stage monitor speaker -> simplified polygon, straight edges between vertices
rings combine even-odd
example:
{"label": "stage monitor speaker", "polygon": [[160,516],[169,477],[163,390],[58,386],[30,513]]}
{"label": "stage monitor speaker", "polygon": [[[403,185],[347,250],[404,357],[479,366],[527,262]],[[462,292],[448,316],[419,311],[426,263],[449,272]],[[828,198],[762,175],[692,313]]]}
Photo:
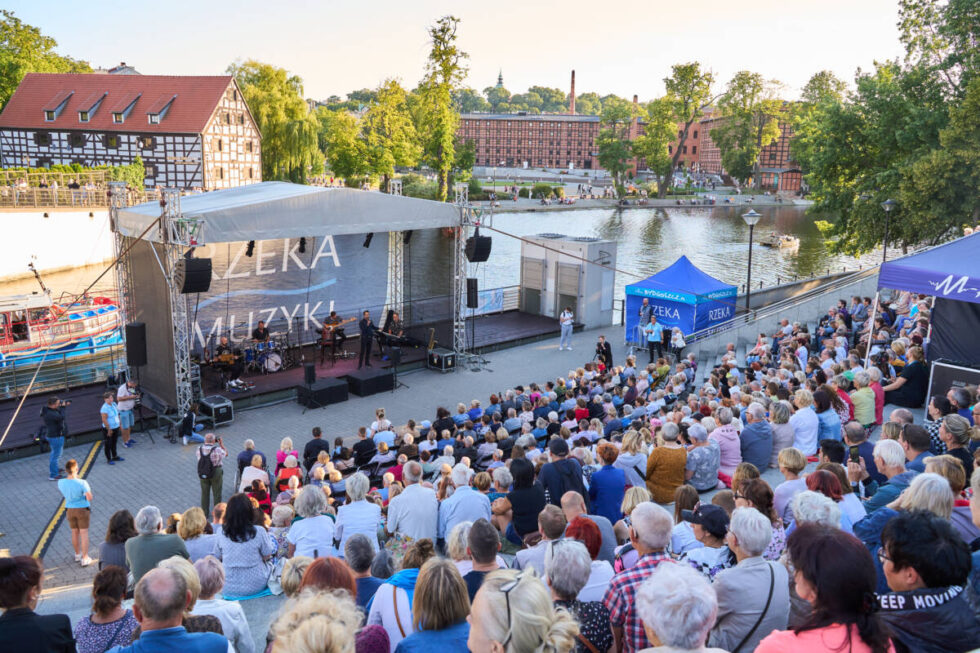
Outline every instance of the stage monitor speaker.
{"label": "stage monitor speaker", "polygon": [[127,365],[133,367],[141,367],[147,365],[147,354],[146,325],[142,322],[136,322],[125,325],[125,331],[126,347]]}
{"label": "stage monitor speaker", "polygon": [[315,408],[348,400],[348,384],[344,379],[332,378],[322,378],[309,386],[303,385],[295,386],[298,403],[308,408]]}
{"label": "stage monitor speaker", "polygon": [[467,308],[479,308],[478,287],[478,280],[475,278],[467,278],[466,281],[467,295],[466,304]]}
{"label": "stage monitor speaker", "polygon": [[315,363],[304,363],[304,381],[307,386],[313,385],[316,381],[316,368]]}
{"label": "stage monitor speaker", "polygon": [[483,262],[487,261],[491,252],[491,247],[492,241],[491,237],[486,236],[474,235],[467,239],[465,247],[465,254],[468,261],[473,262]]}
{"label": "stage monitor speaker", "polygon": [[212,275],[212,262],[210,258],[179,259],[175,273],[175,282],[180,286],[182,294],[188,294],[205,292],[209,291]]}
{"label": "stage monitor speaker", "polygon": [[389,370],[379,370],[363,369],[354,371],[347,375],[350,392],[358,396],[363,397],[385,391],[390,391],[394,389],[394,374]]}

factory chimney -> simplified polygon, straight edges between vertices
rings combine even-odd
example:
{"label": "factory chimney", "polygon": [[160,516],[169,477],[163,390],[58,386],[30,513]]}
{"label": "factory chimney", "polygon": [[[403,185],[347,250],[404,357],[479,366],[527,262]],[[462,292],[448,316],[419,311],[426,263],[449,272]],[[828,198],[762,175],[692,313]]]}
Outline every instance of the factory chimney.
{"label": "factory chimney", "polygon": [[575,72],[573,69],[571,72],[571,84],[569,106],[569,112],[574,115],[576,111],[575,108]]}

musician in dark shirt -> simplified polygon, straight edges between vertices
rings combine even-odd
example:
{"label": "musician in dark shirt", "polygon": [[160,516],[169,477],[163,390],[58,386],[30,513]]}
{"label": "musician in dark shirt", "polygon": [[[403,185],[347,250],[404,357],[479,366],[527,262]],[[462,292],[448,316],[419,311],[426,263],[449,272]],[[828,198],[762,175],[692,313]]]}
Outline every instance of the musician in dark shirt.
{"label": "musician in dark shirt", "polygon": [[321,364],[323,363],[327,346],[330,345],[332,355],[336,354],[338,348],[343,349],[343,345],[347,338],[343,328],[336,325],[341,325],[344,321],[337,315],[336,311],[331,311],[328,317],[323,320],[323,325],[319,332],[321,337],[320,342],[321,353],[320,360]]}
{"label": "musician in dark shirt", "polygon": [[256,342],[268,342],[270,338],[270,334],[263,321],[259,320],[257,326],[252,332],[252,339]]}
{"label": "musician in dark shirt", "polygon": [[219,339],[219,344],[216,346],[214,358],[218,360],[213,365],[228,372],[230,382],[239,383],[239,378],[244,370],[244,365],[241,359],[241,352],[237,349],[232,347],[227,337],[223,336]]}
{"label": "musician in dark shirt", "polygon": [[370,358],[372,347],[372,340],[377,329],[370,317],[370,311],[364,310],[362,319],[358,322],[360,333],[360,351],[358,369],[360,369],[365,365],[371,368]]}

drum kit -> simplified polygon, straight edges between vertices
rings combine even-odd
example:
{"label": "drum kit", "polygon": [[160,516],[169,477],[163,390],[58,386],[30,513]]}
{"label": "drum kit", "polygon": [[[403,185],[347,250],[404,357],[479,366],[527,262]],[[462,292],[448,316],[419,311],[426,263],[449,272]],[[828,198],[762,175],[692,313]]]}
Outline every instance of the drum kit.
{"label": "drum kit", "polygon": [[266,342],[255,342],[249,339],[245,340],[241,343],[241,349],[243,353],[246,369],[254,373],[273,373],[293,367],[295,363],[289,349],[288,344],[282,336],[273,336]]}

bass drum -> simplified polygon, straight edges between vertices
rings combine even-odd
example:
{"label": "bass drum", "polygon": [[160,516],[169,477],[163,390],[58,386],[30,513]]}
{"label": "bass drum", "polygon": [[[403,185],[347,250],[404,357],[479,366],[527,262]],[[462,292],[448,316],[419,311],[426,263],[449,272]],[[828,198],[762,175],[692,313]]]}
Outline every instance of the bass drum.
{"label": "bass drum", "polygon": [[282,359],[279,354],[272,352],[268,352],[259,357],[259,364],[262,370],[266,373],[271,373],[280,371],[283,367],[282,363]]}

